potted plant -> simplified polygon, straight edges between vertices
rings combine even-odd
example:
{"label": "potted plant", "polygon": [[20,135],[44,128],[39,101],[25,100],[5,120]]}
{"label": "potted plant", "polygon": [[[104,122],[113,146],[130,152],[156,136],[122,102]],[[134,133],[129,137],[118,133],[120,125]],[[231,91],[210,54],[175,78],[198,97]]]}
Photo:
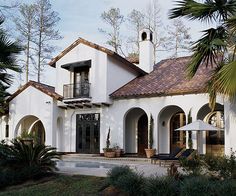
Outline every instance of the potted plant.
{"label": "potted plant", "polygon": [[[189,149],[193,149],[192,135],[192,133],[190,130],[188,133],[189,138],[188,136],[188,143]],[[188,114],[188,124],[191,123],[192,123],[191,110],[192,110],[191,108]]]}
{"label": "potted plant", "polygon": [[105,158],[106,157],[111,158],[115,157],[115,152],[113,148],[110,148],[110,128],[109,128],[106,140],[106,146],[107,147],[103,148]]}
{"label": "potted plant", "polygon": [[148,149],[145,149],[147,159],[148,158],[149,158],[153,156],[154,154],[155,156],[156,150],[157,149],[153,149],[153,118],[151,114],[150,118],[149,131],[148,145]]}
{"label": "potted plant", "polygon": [[16,138],[18,139],[23,143],[26,145],[33,145],[35,142],[36,138],[33,134],[28,132],[27,130],[24,130],[20,133],[22,134],[18,137]]}
{"label": "potted plant", "polygon": [[115,152],[115,157],[120,157],[121,156],[121,152],[122,150],[119,146],[117,143],[116,146],[115,144],[113,148]]}

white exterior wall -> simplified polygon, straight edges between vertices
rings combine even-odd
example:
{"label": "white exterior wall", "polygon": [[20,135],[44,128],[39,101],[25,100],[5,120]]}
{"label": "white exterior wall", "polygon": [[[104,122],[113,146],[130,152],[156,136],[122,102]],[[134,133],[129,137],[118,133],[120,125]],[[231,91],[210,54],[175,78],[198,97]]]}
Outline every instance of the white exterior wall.
{"label": "white exterior wall", "polygon": [[[103,122],[101,126],[101,130],[106,130],[111,126],[111,143],[117,143],[123,148],[125,148],[125,135],[130,135],[125,132],[125,116],[126,112],[133,108],[140,108],[144,110],[148,116],[151,114],[153,115],[154,123],[154,140],[153,147],[157,148],[157,152],[162,153],[168,153],[170,149],[169,122],[171,117],[170,115],[164,116],[160,120],[159,116],[164,108],[171,106],[177,106],[181,108],[187,117],[188,112],[192,109],[192,117],[193,121],[197,120],[197,113],[201,107],[208,103],[209,99],[208,95],[204,94],[197,95],[182,95],[162,97],[146,98],[140,98],[119,100],[115,100],[112,106],[103,110],[103,116],[108,118],[103,118]],[[196,150],[196,133],[192,133],[193,146]],[[166,122],[166,127],[163,128],[161,124],[162,120]],[[222,104],[222,100],[218,97],[217,102]],[[131,146],[133,146],[133,142],[138,142],[131,140]],[[102,141],[105,145],[105,136],[103,141]],[[204,149],[200,149],[200,151],[204,152]]]}
{"label": "white exterior wall", "polygon": [[231,151],[235,152],[236,150],[236,103],[235,101],[230,103],[230,102],[226,100],[224,105],[224,109],[225,113],[224,112],[225,118],[225,153],[229,155],[230,155]]}
{"label": "white exterior wall", "polygon": [[10,101],[9,106],[9,139],[16,137],[18,133],[15,132],[16,127],[20,120],[25,117],[31,115],[35,116],[41,120],[45,129],[45,144],[48,145],[53,145],[53,135],[52,124],[53,120],[52,119],[53,113],[52,111],[53,99],[49,96],[44,93],[33,87],[30,86],[27,88],[12,100]]}
{"label": "white exterior wall", "polygon": [[[63,146],[61,145],[60,147],[62,152],[76,152],[76,116],[77,114],[96,113],[100,113],[100,119],[104,118],[103,117],[100,108],[88,108],[86,109],[72,109],[64,110],[63,122]],[[104,136],[104,130],[100,129],[100,140],[102,140],[104,139],[103,134]],[[102,123],[102,120],[100,120],[100,123]]]}
{"label": "white exterior wall", "polygon": [[108,56],[107,77],[107,99],[109,99],[109,95],[118,89],[122,86],[126,84],[130,81],[137,77],[137,73],[126,65],[123,64],[115,59]]}
{"label": "white exterior wall", "polygon": [[57,77],[56,86],[55,90],[58,94],[63,95],[63,84],[73,84],[73,73],[65,69],[61,68],[62,65],[75,62],[88,60],[92,60],[91,67],[89,70],[89,83],[91,84],[90,89],[90,95],[93,103],[106,102],[110,102],[109,95],[110,94],[131,80],[135,78],[138,74],[127,66],[116,60],[111,57],[105,53],[88,46],[81,43],[69,52],[59,60],[56,64],[56,71]]}
{"label": "white exterior wall", "polygon": [[6,126],[8,123],[8,116],[4,116],[0,117],[0,141],[3,140],[8,139],[5,137],[6,135],[5,136],[6,132]]}
{"label": "white exterior wall", "polygon": [[90,95],[92,98],[92,102],[96,103],[97,102],[105,102],[107,99],[106,91],[105,91],[107,83],[106,84],[107,62],[107,54],[88,46],[81,43],[69,52],[59,60],[57,61],[56,66],[56,70],[57,77],[56,86],[55,90],[58,94],[63,95],[63,85],[68,84],[72,84],[73,82],[73,73],[65,69],[61,68],[61,65],[81,61],[90,60],[92,61],[91,66],[89,70],[89,83],[91,83],[90,90]]}
{"label": "white exterior wall", "polygon": [[[116,144],[125,149],[126,152],[137,152],[137,128],[135,124],[126,125],[125,122],[127,112],[134,108],[141,108],[148,116],[152,113],[154,121],[154,142],[153,147],[157,148],[157,152],[162,153],[168,153],[170,150],[169,122],[171,117],[171,113],[178,112],[174,107],[170,107],[166,113],[161,113],[169,106],[177,106],[183,110],[186,116],[192,108],[192,120],[196,121],[198,112],[204,105],[208,103],[208,95],[204,94],[194,95],[181,95],[175,96],[132,99],[116,100],[113,103],[110,107],[77,109],[69,109],[65,110],[58,108],[55,100],[33,87],[28,87],[10,102],[9,123],[9,139],[16,137],[15,129],[17,125],[23,117],[30,115],[38,117],[42,122],[44,126],[46,139],[45,144],[57,147],[60,151],[69,152],[76,152],[76,114],[93,113],[100,113],[100,153],[106,144],[106,138],[109,127],[111,131],[111,146]],[[217,103],[222,104],[224,103],[225,125],[225,153],[230,155],[230,150],[236,151],[236,134],[235,130],[236,124],[236,104],[229,104],[218,97]],[[1,117],[0,135],[0,139],[5,139],[5,133],[6,117]],[[193,139],[194,147],[196,150],[196,134],[193,133]],[[200,150],[203,154],[205,151],[205,144]],[[61,128],[58,127],[58,119],[61,119]],[[128,133],[124,132],[127,130],[127,126],[132,131]],[[165,127],[161,126],[163,121],[165,121]],[[132,114],[129,113],[130,119],[132,119]],[[131,136],[130,140],[124,139]],[[126,145],[127,141],[131,142],[127,145]],[[203,136],[202,143],[204,143],[204,138]]]}

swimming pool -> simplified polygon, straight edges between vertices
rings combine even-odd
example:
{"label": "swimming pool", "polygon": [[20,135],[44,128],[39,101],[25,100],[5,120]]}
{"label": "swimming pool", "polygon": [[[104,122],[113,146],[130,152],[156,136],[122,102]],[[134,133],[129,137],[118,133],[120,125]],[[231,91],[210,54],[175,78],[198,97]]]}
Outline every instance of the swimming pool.
{"label": "swimming pool", "polygon": [[62,167],[73,168],[87,168],[104,169],[110,169],[116,166],[118,166],[118,164],[115,164],[103,162],[98,162],[82,161],[58,161],[57,163],[57,167],[62,168]]}

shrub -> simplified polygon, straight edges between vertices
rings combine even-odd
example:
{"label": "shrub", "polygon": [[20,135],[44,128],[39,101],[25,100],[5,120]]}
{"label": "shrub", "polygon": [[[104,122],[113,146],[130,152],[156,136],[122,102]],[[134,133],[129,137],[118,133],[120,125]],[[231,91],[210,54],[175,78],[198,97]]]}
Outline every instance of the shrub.
{"label": "shrub", "polygon": [[1,182],[0,188],[4,184],[10,185],[11,184],[16,184],[24,181],[30,179],[36,179],[40,177],[49,173],[53,173],[56,169],[55,159],[59,159],[59,154],[55,150],[55,148],[39,144],[34,145],[27,145],[20,141],[16,139],[12,141],[10,146],[4,142],[0,143],[0,167],[1,171],[0,184]]}
{"label": "shrub", "polygon": [[140,196],[144,195],[144,188],[145,180],[142,174],[133,172],[120,176],[115,183],[115,187],[116,187],[122,190],[127,193],[131,196]]}
{"label": "shrub", "polygon": [[212,172],[215,172],[219,177],[226,178],[236,178],[236,160],[235,153],[232,152],[230,156],[216,157],[217,156],[207,155],[204,158],[204,160],[207,165],[208,170]]}
{"label": "shrub", "polygon": [[116,186],[115,185],[117,180],[120,176],[125,175],[129,173],[133,173],[133,171],[127,166],[117,166],[119,167],[115,167],[108,171],[107,175],[108,177],[107,179],[109,184]]}
{"label": "shrub", "polygon": [[188,173],[186,174],[193,175],[200,175],[202,171],[203,162],[202,161],[199,155],[195,154],[191,159],[183,158],[180,159],[180,164],[184,171]]}
{"label": "shrub", "polygon": [[180,190],[180,195],[183,196],[190,196],[188,195],[195,196],[211,196],[215,195],[214,190],[214,181],[211,181],[207,178],[200,176],[195,177],[191,176],[193,177],[186,177],[182,184],[181,185]]}
{"label": "shrub", "polygon": [[220,196],[224,195],[229,196],[235,196],[236,190],[236,180],[232,180],[232,179],[230,180],[218,181],[215,186],[215,189],[216,195]]}
{"label": "shrub", "polygon": [[153,176],[149,178],[148,177],[147,182],[145,187],[145,191],[148,196],[150,195],[151,196],[155,195],[158,196],[175,196],[179,195],[179,181],[178,181],[171,177],[163,177]]}
{"label": "shrub", "polygon": [[12,144],[13,145],[1,144],[0,145],[0,156],[1,160],[0,165],[6,167],[14,169],[26,167],[38,167],[41,171],[46,172],[51,172],[55,170],[56,168],[56,164],[54,160],[55,159],[59,159],[59,153],[57,153],[55,148],[47,146],[40,144],[36,144],[35,146],[31,145],[27,145],[20,141],[16,139],[11,142]]}
{"label": "shrub", "polygon": [[137,173],[133,171],[127,166],[118,166],[120,167],[115,167],[110,170],[107,175],[108,175],[108,183],[121,190],[127,193],[131,196],[133,195],[135,196],[139,196],[144,195],[144,186],[145,180],[142,174]]}

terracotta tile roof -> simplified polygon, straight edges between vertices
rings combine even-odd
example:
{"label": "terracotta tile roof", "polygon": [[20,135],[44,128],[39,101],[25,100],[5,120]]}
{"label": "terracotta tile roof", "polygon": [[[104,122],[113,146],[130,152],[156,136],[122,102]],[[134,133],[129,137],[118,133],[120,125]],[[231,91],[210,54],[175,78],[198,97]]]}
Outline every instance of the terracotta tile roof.
{"label": "terracotta tile roof", "polygon": [[160,96],[173,95],[184,94],[201,93],[206,92],[206,83],[211,76],[211,72],[212,68],[211,67],[201,66],[201,67],[193,78],[190,81],[186,76],[185,68],[191,57],[181,57],[176,59],[167,59],[160,62],[154,66],[154,70],[149,74],[141,77],[136,78],[119,89],[111,94],[110,96],[114,98],[142,97],[151,96]]}
{"label": "terracotta tile roof", "polygon": [[51,86],[44,84],[33,81],[29,81],[29,82],[25,84],[25,85],[20,88],[7,99],[8,103],[9,102],[13,99],[23,91],[30,86],[32,86],[44,93],[53,98],[57,100],[62,100],[63,98],[63,97],[55,92],[55,88]]}
{"label": "terracotta tile roof", "polygon": [[77,40],[64,50],[57,56],[52,59],[49,63],[50,66],[55,67],[57,61],[60,59],[70,51],[74,48],[81,43],[82,43],[88,46],[103,52],[112,57],[116,59],[130,67],[132,69],[136,71],[142,75],[145,75],[146,73],[146,72],[121,56],[115,52],[104,47],[88,41],[80,37]]}

